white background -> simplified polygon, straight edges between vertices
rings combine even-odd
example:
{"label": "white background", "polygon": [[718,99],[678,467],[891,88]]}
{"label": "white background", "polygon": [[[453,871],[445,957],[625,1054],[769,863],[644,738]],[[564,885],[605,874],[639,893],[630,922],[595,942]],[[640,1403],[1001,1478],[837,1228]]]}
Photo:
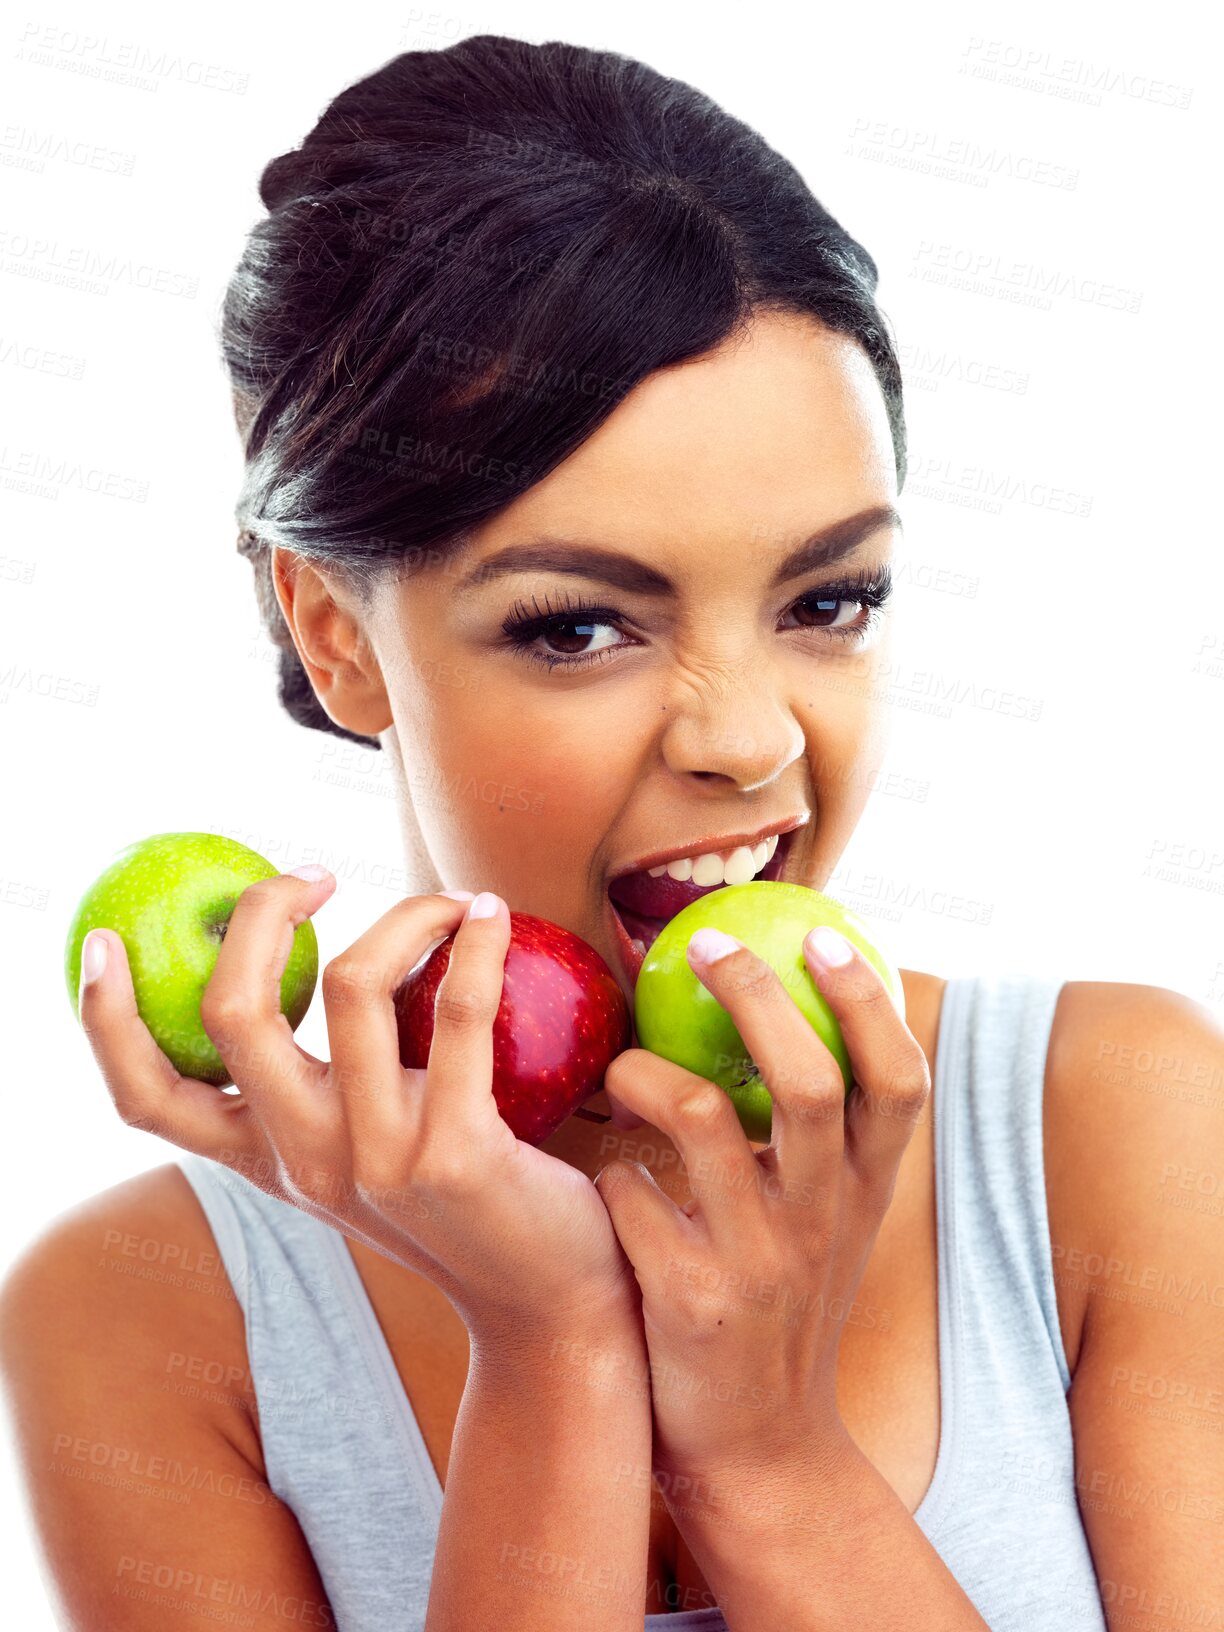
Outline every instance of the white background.
{"label": "white background", "polygon": [[[897,964],[947,975],[1009,969],[1169,986],[1224,1012],[1224,832],[1220,764],[1224,687],[1224,564],[1212,492],[1218,457],[1217,66],[1187,6],[973,5],[784,8],[776,4],[566,6],[492,3],[461,11],[347,5],[320,27],[285,10],[221,1],[184,15],[138,5],[19,7],[4,26],[0,370],[3,385],[0,712],[6,787],[0,897],[7,1069],[0,1268],[56,1213],[175,1152],[118,1122],[69,1008],[61,969],[65,931],[79,895],[119,846],[171,828],[229,832],[284,868],[319,858],[341,881],[316,923],[324,960],[346,945],[406,890],[391,787],[377,754],[292,724],[276,704],[273,651],[260,632],[248,565],[233,549],[240,456],[214,331],[223,289],[260,208],[255,185],[264,162],[300,140],[335,93],[397,54],[485,31],[613,48],[700,87],[781,150],[881,268],[880,298],[906,361],[911,464],[889,695],[892,743],[886,774],[830,888],[874,925]],[[15,1477],[7,1463],[0,1516],[10,1549],[5,1608],[25,1632],[52,1627]],[[190,298],[142,287],[127,264],[195,288]],[[320,1006],[299,1032],[305,1047],[326,1054]],[[83,288],[71,280],[83,257],[100,268]]]}

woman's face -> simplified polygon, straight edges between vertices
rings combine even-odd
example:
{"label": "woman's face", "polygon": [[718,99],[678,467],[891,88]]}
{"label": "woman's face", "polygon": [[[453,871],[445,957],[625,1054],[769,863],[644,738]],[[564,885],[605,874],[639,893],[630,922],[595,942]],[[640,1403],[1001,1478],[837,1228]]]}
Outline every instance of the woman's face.
{"label": "woman's face", "polygon": [[[856,598],[831,596],[826,585],[886,568],[897,537],[895,460],[882,394],[866,358],[853,342],[801,317],[759,318],[747,339],[646,378],[572,456],[485,526],[457,557],[380,588],[364,621],[395,739],[421,832],[445,887],[497,891],[511,907],[562,923],[600,950],[631,997],[633,978],[607,889],[612,876],[669,857],[724,850],[786,827],[780,876],[818,888],[826,881],[854,829],[885,750],[876,681],[889,625]],[[523,630],[525,645],[507,634],[507,619],[570,611],[570,620]],[[787,558],[824,533],[838,554],[810,549],[808,564],[779,577]],[[551,564],[514,562],[509,552],[546,552]]]}

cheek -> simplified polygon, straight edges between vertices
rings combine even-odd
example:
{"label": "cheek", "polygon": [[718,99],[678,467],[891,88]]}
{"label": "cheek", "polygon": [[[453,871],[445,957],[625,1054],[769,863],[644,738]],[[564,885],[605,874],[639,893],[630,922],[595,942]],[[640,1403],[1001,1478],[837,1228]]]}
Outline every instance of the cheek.
{"label": "cheek", "polygon": [[812,888],[823,889],[857,828],[887,755],[890,712],[885,696],[887,678],[870,676],[871,654],[865,654],[851,677],[840,681],[838,691],[816,689],[804,714],[807,755],[816,808],[815,843],[809,864],[811,873],[806,880]]}
{"label": "cheek", "polygon": [[491,700],[488,690],[474,686],[431,709],[421,760],[428,770],[409,774],[411,790],[430,849],[445,876],[457,878],[464,887],[497,887],[521,900],[531,899],[524,886],[546,866],[562,878],[586,879],[588,861],[633,789],[636,760],[620,707],[607,712],[595,708],[589,696],[563,710],[542,700],[534,712],[521,688]]}

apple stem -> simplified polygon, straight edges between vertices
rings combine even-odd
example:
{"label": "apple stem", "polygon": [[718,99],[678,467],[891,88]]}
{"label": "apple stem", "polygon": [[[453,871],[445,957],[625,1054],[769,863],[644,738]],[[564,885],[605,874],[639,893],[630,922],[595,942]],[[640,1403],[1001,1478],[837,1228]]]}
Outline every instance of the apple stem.
{"label": "apple stem", "polygon": [[610,1115],[606,1115],[594,1112],[584,1107],[577,1107],[573,1113],[576,1116],[580,1117],[600,1123],[605,1123],[611,1120]]}

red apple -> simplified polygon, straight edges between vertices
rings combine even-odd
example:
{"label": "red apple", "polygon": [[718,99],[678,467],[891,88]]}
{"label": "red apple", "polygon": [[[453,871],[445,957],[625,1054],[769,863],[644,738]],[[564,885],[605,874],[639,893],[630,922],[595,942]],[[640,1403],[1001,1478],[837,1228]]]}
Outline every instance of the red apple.
{"label": "red apple", "polygon": [[[519,1139],[538,1146],[580,1105],[600,1089],[609,1062],[630,1045],[631,1025],[627,1001],[616,979],[600,954],[580,937],[553,922],[525,913],[510,911],[511,934],[504,967],[501,1001],[493,1025],[493,1095],[501,1115]],[[435,996],[450,959],[454,936],[448,937],[409,975],[394,994],[400,1055],[403,1066],[418,1069],[427,1065],[433,1033]]]}

